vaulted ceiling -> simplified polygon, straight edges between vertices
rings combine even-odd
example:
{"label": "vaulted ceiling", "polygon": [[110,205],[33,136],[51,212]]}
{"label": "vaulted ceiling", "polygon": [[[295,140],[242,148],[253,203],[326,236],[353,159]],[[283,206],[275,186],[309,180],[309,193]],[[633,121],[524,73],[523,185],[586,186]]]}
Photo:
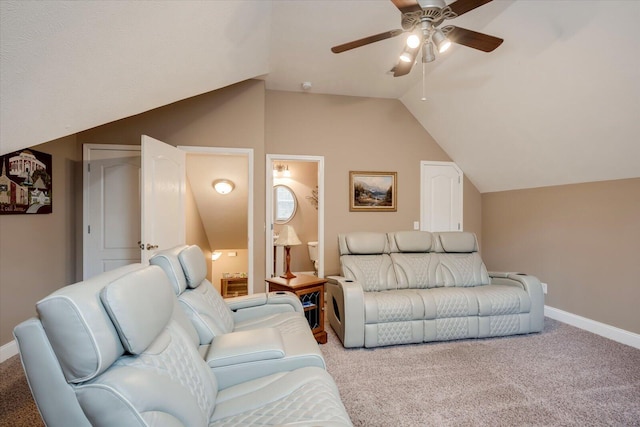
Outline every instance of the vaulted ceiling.
{"label": "vaulted ceiling", "polygon": [[640,177],[640,2],[605,0],[496,0],[450,22],[456,25],[500,37],[506,40],[496,51],[487,54],[456,45],[427,66],[424,88],[420,64],[407,76],[394,78],[389,72],[402,48],[404,37],[397,37],[336,55],[330,52],[331,46],[400,27],[400,13],[389,0],[326,1],[212,1],[30,2],[3,0],[0,4],[0,154],[41,143],[252,78],[262,78],[271,90],[301,91],[301,82],[312,82],[311,93],[393,98],[400,100],[482,192],[623,178]]}

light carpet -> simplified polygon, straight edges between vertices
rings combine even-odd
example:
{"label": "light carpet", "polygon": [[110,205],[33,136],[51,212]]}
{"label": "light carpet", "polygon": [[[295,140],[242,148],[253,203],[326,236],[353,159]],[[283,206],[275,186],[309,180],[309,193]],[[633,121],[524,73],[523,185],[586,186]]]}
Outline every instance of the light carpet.
{"label": "light carpet", "polygon": [[360,349],[344,349],[330,327],[327,345],[321,346],[329,371],[335,379],[348,412],[355,426],[640,426],[640,350],[604,338],[547,318],[543,333],[509,337]]}

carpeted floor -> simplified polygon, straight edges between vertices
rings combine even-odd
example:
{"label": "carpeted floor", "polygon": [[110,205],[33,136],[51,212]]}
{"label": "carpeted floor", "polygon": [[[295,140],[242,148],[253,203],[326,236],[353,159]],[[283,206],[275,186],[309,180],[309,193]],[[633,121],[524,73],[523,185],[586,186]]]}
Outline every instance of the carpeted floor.
{"label": "carpeted floor", "polygon": [[[640,426],[640,351],[556,321],[545,319],[545,332],[525,336],[399,346],[370,349],[344,349],[333,331],[328,327],[329,341],[321,347],[330,372],[335,379],[348,412],[355,426]],[[19,359],[16,355],[0,365],[0,426],[43,426],[29,391]]]}
{"label": "carpeted floor", "polygon": [[542,333],[523,336],[387,347],[372,349],[344,349],[333,331],[329,327],[329,341],[322,349],[329,371],[335,379],[348,412],[355,426],[640,426],[640,350],[635,349],[550,319],[545,319],[545,329]]}

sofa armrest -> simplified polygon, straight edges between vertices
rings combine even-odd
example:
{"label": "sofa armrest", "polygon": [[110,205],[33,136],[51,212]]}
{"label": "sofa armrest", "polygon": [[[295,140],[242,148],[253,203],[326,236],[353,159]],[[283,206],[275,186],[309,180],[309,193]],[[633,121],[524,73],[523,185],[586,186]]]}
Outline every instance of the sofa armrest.
{"label": "sofa armrest", "polygon": [[531,325],[531,332],[537,332],[542,331],[544,324],[544,295],[540,281],[537,277],[522,273],[506,272],[489,272],[492,284],[495,284],[520,287],[528,294],[531,300],[531,309],[530,313]]}
{"label": "sofa armrest", "polygon": [[328,296],[327,301],[329,321],[332,327],[343,343],[343,346],[347,348],[364,346],[364,292],[362,286],[358,282],[350,280],[340,276],[329,276],[326,288]]}
{"label": "sofa armrest", "polygon": [[279,292],[259,293],[225,299],[225,301],[232,311],[235,322],[240,322],[279,313],[292,312],[298,312],[302,315],[304,311],[302,304],[297,296],[291,292]]}
{"label": "sofa armrest", "polygon": [[254,362],[264,360],[279,359],[285,357],[284,345],[279,331],[274,328],[262,328],[253,330],[234,332],[222,335],[215,338],[205,357],[206,362],[211,368],[215,368],[232,365]]}

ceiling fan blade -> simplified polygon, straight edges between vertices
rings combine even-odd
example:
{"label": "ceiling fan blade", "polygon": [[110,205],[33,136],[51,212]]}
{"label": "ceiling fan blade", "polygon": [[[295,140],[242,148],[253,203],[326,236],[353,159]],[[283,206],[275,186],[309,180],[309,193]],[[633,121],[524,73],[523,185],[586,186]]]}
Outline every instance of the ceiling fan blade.
{"label": "ceiling fan blade", "polygon": [[493,0],[458,0],[448,5],[450,6],[448,7],[458,16],[462,15],[476,8],[492,1]]}
{"label": "ceiling fan blade", "polygon": [[418,11],[421,11],[422,9],[416,0],[391,0],[394,5],[403,13]]}
{"label": "ceiling fan blade", "polygon": [[331,50],[334,53],[339,53],[359,47],[376,42],[394,37],[404,33],[404,30],[396,29],[385,32],[360,39],[339,45],[332,47]]}
{"label": "ceiling fan blade", "polygon": [[391,71],[394,73],[394,77],[404,76],[410,72],[413,66],[416,61],[416,57],[419,51],[420,51],[420,47],[408,50],[411,60],[407,62],[400,60],[398,62]]}
{"label": "ceiling fan blade", "polygon": [[504,40],[500,38],[477,32],[463,28],[452,26],[442,27],[442,31],[451,42],[459,44],[486,52],[491,52],[501,45]]}

